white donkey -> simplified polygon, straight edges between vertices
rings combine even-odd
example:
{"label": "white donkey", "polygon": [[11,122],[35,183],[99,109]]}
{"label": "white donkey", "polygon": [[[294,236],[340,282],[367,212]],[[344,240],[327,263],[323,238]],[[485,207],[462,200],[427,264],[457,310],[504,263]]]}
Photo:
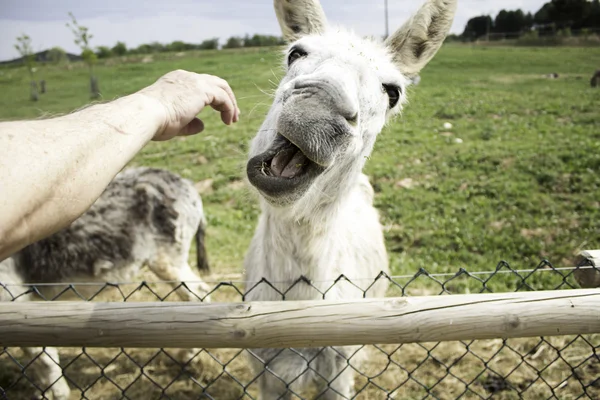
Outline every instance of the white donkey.
{"label": "white donkey", "polygon": [[[362,170],[378,135],[389,118],[400,111],[409,81],[430,61],[442,44],[451,26],[456,8],[456,0],[428,0],[410,20],[383,43],[361,38],[345,30],[329,27],[318,0],[275,0],[275,10],[285,38],[292,43],[286,53],[286,73],[276,92],[273,104],[260,130],[251,144],[247,173],[250,182],[261,196],[262,214],[245,260],[247,300],[255,301],[359,298],[365,296],[384,296],[387,286],[384,278],[372,286],[374,279],[382,272],[388,273],[387,255],[377,211],[373,207],[373,190]],[[255,350],[253,362],[259,380],[261,399],[287,398],[312,386],[318,391],[317,396],[326,399],[352,398],[354,392],[353,347],[340,348],[264,349]],[[332,287],[332,282],[342,274],[360,288],[342,280]],[[256,283],[265,277],[271,284]]]}

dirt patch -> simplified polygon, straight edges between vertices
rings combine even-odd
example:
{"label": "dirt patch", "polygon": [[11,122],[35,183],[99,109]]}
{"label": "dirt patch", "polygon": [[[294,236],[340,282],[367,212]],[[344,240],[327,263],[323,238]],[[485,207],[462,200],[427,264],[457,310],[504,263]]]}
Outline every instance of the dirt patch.
{"label": "dirt patch", "polygon": [[241,180],[235,180],[227,184],[227,188],[231,190],[241,190],[247,187],[245,181]]}
{"label": "dirt patch", "polygon": [[[440,399],[476,398],[493,396],[498,399],[537,398],[550,398],[553,392],[560,393],[560,398],[574,398],[584,394],[583,386],[587,386],[587,394],[594,398],[600,397],[600,385],[597,380],[600,373],[600,361],[592,356],[593,345],[600,345],[600,335],[582,337],[564,337],[545,339],[526,339],[461,342],[366,346],[360,351],[366,358],[362,364],[350,360],[349,367],[357,370],[356,399],[382,399],[389,398],[406,399],[427,398],[428,394]],[[133,399],[159,398],[163,393],[170,398],[185,399],[196,399],[203,394],[220,399],[243,399],[245,392],[254,398],[258,395],[254,374],[247,365],[248,351],[238,349],[202,349],[185,367],[176,362],[176,351],[153,349],[83,349],[63,349],[61,353],[65,376],[69,379],[73,392],[70,398],[107,399],[126,397]],[[20,370],[6,357],[0,357],[0,385],[5,388],[20,377]],[[31,383],[22,379],[8,392],[9,398],[28,398],[35,390]],[[17,349],[9,349],[11,355],[23,361],[22,352]]]}
{"label": "dirt patch", "polygon": [[198,193],[202,195],[214,193],[213,186],[213,179],[208,178],[210,179],[203,180],[195,183],[194,186]]}

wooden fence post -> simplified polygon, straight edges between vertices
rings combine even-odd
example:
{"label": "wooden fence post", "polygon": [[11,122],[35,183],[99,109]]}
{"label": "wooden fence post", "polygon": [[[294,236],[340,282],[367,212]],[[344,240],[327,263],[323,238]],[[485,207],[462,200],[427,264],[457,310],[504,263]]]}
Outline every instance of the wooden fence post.
{"label": "wooden fence post", "polygon": [[574,275],[578,283],[584,288],[596,288],[600,287],[600,250],[588,250],[580,252],[575,262],[575,266],[580,268],[575,270]]}

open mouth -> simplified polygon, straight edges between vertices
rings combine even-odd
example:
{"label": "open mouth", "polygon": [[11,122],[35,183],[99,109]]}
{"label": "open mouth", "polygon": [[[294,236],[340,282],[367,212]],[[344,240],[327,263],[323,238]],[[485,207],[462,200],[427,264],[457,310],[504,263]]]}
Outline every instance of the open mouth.
{"label": "open mouth", "polygon": [[304,173],[311,162],[298,147],[282,136],[278,135],[275,145],[273,149],[275,153],[272,157],[265,159],[261,167],[263,174],[269,176],[292,179]]}
{"label": "open mouth", "polygon": [[263,153],[249,160],[247,167],[247,172],[250,182],[258,189],[265,194],[272,197],[290,196],[299,197],[305,192],[316,177],[323,172],[325,168],[315,163],[297,146],[283,136],[278,134],[270,149]]}

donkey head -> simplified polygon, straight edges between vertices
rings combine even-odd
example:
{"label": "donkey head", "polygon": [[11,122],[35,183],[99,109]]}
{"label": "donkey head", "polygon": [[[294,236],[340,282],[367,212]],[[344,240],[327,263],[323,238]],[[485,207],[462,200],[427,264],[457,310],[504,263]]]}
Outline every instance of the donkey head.
{"label": "donkey head", "polygon": [[390,117],[399,112],[406,99],[405,90],[410,78],[415,75],[430,61],[442,44],[451,26],[456,6],[456,0],[428,0],[413,17],[383,43],[361,38],[345,30],[329,27],[319,0],[275,0],[275,9],[284,37],[290,44],[285,54],[285,75],[280,83],[270,110],[260,130],[252,142],[247,170],[249,181],[271,205],[279,207],[292,207],[304,202],[314,206],[327,201],[336,190],[355,183],[367,156],[371,153],[376,137]]}

